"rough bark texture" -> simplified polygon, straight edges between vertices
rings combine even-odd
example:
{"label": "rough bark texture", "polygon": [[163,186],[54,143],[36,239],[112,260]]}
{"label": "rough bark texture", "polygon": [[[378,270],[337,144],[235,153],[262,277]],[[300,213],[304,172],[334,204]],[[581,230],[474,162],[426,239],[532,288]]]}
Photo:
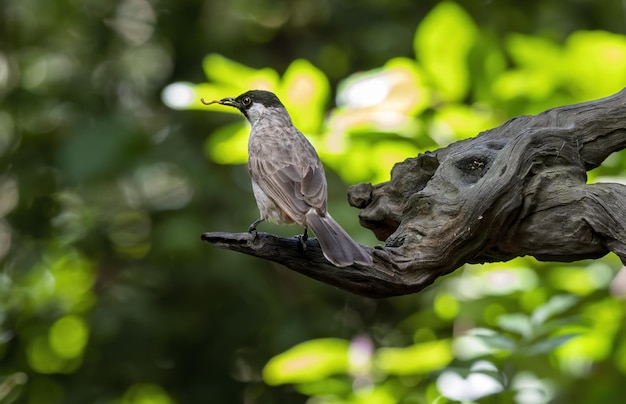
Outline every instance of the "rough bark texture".
{"label": "rough bark texture", "polygon": [[278,262],[305,275],[358,294],[373,297],[385,297],[416,292],[429,285],[438,277],[451,272],[466,263],[505,261],[520,256],[530,255],[538,259],[565,262],[600,257],[612,251],[626,264],[626,186],[612,183],[586,184],[586,171],[598,167],[610,153],[626,148],[626,88],[616,95],[595,101],[552,109],[537,115],[517,117],[496,128],[432,152],[428,152],[394,165],[389,182],[376,185],[361,184],[350,187],[348,197],[350,204],[362,210],[359,216],[361,224],[372,231],[385,245],[370,250],[374,260],[373,266],[335,267],[324,259],[316,240],[310,239],[304,252],[299,246],[298,241],[259,233],[256,238],[246,233],[205,233],[202,238],[218,247],[226,248]]}

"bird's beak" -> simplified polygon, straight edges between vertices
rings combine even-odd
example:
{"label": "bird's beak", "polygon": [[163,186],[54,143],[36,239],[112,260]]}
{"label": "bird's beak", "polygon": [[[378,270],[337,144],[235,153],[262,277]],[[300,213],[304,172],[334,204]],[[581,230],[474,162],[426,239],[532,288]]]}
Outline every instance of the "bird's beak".
{"label": "bird's beak", "polygon": [[215,100],[208,102],[201,98],[201,102],[206,105],[217,104],[218,104],[235,107],[235,108],[239,108],[240,106],[238,102],[237,102],[235,98],[224,98],[220,100]]}
{"label": "bird's beak", "polygon": [[241,107],[240,106],[240,105],[236,100],[235,98],[224,98],[219,101],[219,104],[224,105],[231,106],[237,108]]}

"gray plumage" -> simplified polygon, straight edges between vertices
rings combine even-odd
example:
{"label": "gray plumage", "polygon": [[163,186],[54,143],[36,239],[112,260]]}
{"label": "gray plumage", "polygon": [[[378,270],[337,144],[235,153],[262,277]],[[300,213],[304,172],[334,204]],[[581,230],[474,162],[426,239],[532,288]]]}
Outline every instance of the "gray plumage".
{"label": "gray plumage", "polygon": [[252,181],[253,191],[260,213],[260,218],[250,225],[249,231],[255,231],[257,224],[266,219],[282,224],[297,223],[305,228],[304,238],[308,227],[317,237],[325,257],[336,266],[344,267],[356,263],[367,265],[372,264],[372,258],[364,248],[355,242],[327,212],[327,185],[323,166],[315,150],[311,144],[293,124],[287,110],[273,93],[259,90],[251,90],[235,98],[227,98],[214,102],[238,108],[252,125],[248,146],[249,155],[248,168]]}

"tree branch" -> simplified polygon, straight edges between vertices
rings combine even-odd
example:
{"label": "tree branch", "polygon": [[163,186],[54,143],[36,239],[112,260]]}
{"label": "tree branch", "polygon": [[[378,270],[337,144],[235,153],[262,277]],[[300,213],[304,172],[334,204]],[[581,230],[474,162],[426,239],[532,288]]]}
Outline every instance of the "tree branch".
{"label": "tree branch", "polygon": [[567,262],[599,257],[614,251],[626,265],[626,186],[618,184],[586,184],[586,171],[598,167],[611,153],[626,148],[626,89],[610,97],[580,104],[555,108],[534,116],[517,117],[496,128],[432,152],[428,152],[394,165],[390,181],[378,185],[360,184],[348,188],[349,204],[363,210],[359,215],[361,225],[372,230],[385,245],[370,249],[375,263],[371,266],[356,265],[339,269],[324,259],[316,240],[310,238],[304,251],[298,247],[299,241],[260,233],[253,239],[249,234],[205,233],[202,238],[218,247],[226,248],[278,262],[298,272],[348,291],[371,297],[384,297],[418,292],[439,277],[465,264],[504,261],[527,254],[538,259]]}

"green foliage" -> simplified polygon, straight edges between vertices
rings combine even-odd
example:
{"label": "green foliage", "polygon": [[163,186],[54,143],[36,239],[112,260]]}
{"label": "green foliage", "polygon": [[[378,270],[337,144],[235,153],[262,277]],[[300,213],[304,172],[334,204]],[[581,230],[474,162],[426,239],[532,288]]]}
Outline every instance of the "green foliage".
{"label": "green foliage", "polygon": [[470,77],[467,62],[467,57],[477,38],[477,28],[471,17],[458,4],[451,2],[442,2],[434,8],[420,24],[415,35],[414,46],[416,55],[430,78],[431,84],[437,91],[438,95],[447,102],[463,101],[467,95],[470,88]]}
{"label": "green foliage", "polygon": [[[164,102],[174,108],[209,109],[233,114],[237,111],[219,106],[206,107],[199,102],[200,98],[217,99],[242,93],[253,87],[273,91],[283,100],[295,123],[313,142],[324,162],[349,182],[369,181],[378,182],[386,180],[394,163],[429,149],[471,136],[502,123],[509,116],[538,112],[551,107],[607,96],[621,89],[626,80],[626,39],[620,35],[603,32],[577,31],[562,45],[543,37],[511,34],[502,45],[505,50],[493,44],[489,33],[480,31],[465,10],[454,2],[442,2],[432,9],[419,25],[414,36],[415,59],[393,58],[379,68],[354,74],[338,82],[336,105],[326,114],[330,94],[328,80],[320,70],[307,61],[299,59],[289,64],[282,78],[271,68],[253,69],[215,54],[205,57],[203,67],[209,82],[195,85],[181,82],[170,85],[164,92]],[[207,138],[206,152],[209,157],[220,164],[240,164],[246,162],[247,126],[241,119],[238,124],[224,125]],[[503,52],[510,58],[513,65],[507,68]],[[380,159],[363,158],[371,153],[384,158]]]}
{"label": "green foliage", "polygon": [[[573,264],[540,263],[527,258],[490,266],[466,266],[417,295],[377,301],[359,298],[252,258],[205,247],[197,237],[204,231],[242,231],[257,215],[245,168],[248,126],[235,110],[203,105],[200,100],[235,96],[253,87],[274,90],[287,105],[297,126],[312,140],[328,167],[330,211],[357,239],[375,243],[345,204],[345,183],[387,181],[392,164],[495,126],[512,117],[611,94],[626,84],[626,41],[620,2],[529,0],[518,6],[510,2],[351,2],[347,0],[314,2],[125,0],[62,1],[7,0],[0,10],[0,403],[231,403],[328,403],[569,402],[614,402],[625,395],[626,356],[623,269],[614,257]],[[626,160],[618,153],[590,174],[590,181],[625,178]],[[296,234],[300,229],[268,226],[269,231]]]}
{"label": "green foliage", "polygon": [[[582,323],[579,317],[566,315],[580,300],[572,295],[557,295],[528,315],[521,313],[502,314],[496,318],[496,328],[472,328],[453,340],[438,339],[418,343],[402,348],[382,347],[373,351],[370,341],[361,337],[351,341],[331,340],[314,340],[303,343],[277,356],[268,362],[264,372],[264,379],[270,384],[293,383],[301,391],[317,399],[313,402],[328,403],[354,403],[366,397],[371,402],[410,402],[414,399],[426,402],[429,394],[436,392],[437,400],[473,401],[496,393],[503,397],[527,394],[526,389],[538,389],[543,397],[539,402],[548,402],[554,395],[548,382],[537,379],[521,365],[526,361],[551,355],[557,360],[567,361],[567,355],[559,355],[558,350],[583,334],[581,330],[564,332],[568,327]],[[530,387],[523,383],[515,382],[527,378],[535,380]]]}
{"label": "green foliage", "polygon": [[317,380],[324,379],[336,373],[345,373],[348,369],[348,352],[349,344],[345,341],[334,339],[320,339],[304,342],[271,359],[264,369],[264,379],[268,384],[273,385],[288,383],[304,383]]}

